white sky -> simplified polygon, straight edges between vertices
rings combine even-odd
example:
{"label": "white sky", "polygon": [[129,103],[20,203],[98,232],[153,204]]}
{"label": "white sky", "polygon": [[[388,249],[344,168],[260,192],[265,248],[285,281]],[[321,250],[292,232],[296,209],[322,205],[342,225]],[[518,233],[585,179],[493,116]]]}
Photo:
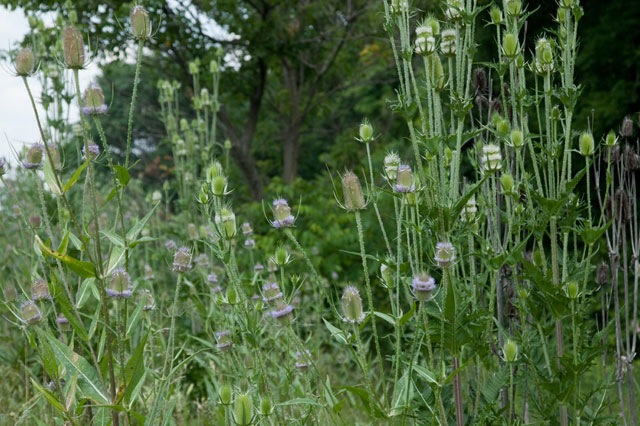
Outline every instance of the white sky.
{"label": "white sky", "polygon": [[[4,157],[9,163],[17,164],[11,145],[17,152],[26,144],[37,142],[40,138],[33,111],[25,88],[21,79],[11,74],[11,65],[4,62],[0,68],[0,157]],[[3,49],[14,48],[17,42],[21,40],[29,29],[27,20],[22,10],[11,11],[0,5],[0,45]],[[99,72],[97,65],[93,63],[85,71],[80,72],[81,87],[85,87]],[[37,103],[40,97],[41,87],[37,77],[30,77],[29,84]],[[78,117],[77,107],[73,107],[70,113],[72,121],[76,121]],[[52,24],[45,19],[45,24]]]}

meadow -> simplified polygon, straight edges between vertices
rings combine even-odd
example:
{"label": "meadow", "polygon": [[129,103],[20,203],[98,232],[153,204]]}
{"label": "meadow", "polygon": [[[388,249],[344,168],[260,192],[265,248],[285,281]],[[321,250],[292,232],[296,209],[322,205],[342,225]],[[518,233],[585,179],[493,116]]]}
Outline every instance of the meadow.
{"label": "meadow", "polygon": [[[31,124],[39,130],[39,140],[14,149],[14,158],[0,159],[0,375],[0,424],[31,425],[637,425],[640,401],[640,377],[637,364],[640,233],[635,175],[640,170],[637,119],[620,115],[618,129],[595,130],[594,117],[577,108],[583,89],[575,71],[581,52],[578,26],[586,12],[577,0],[559,0],[540,34],[529,34],[528,23],[536,13],[534,2],[447,0],[428,13],[406,0],[379,0],[370,22],[385,37],[377,54],[390,64],[391,88],[379,102],[397,126],[372,113],[346,129],[330,162],[293,144],[291,123],[272,120],[272,127],[284,127],[284,177],[267,181],[255,172],[272,167],[271,156],[255,157],[253,151],[276,149],[258,116],[260,91],[245,108],[233,108],[232,92],[244,65],[230,61],[226,43],[211,48],[207,60],[190,56],[180,77],[142,66],[167,28],[154,12],[157,2],[128,4],[117,25],[131,47],[118,52],[128,59],[126,92],[94,82],[81,88],[80,75],[106,44],[94,39],[70,1],[64,4],[51,27],[32,13],[28,37],[6,55],[6,67],[32,104]],[[151,107],[161,133],[152,148],[136,132]],[[320,78],[341,54],[327,46],[327,69],[308,63],[317,52],[300,60]],[[289,95],[307,73],[284,65],[283,80]],[[296,164],[318,162],[319,178],[295,180]],[[284,38],[313,28],[286,23]],[[347,28],[353,16],[342,9],[335,21]],[[303,115],[305,103],[284,110],[287,117]],[[269,62],[257,75],[268,79],[274,64]],[[490,50],[495,60],[478,60],[476,53]],[[256,2],[281,13],[278,2]],[[69,107],[79,110],[79,120],[69,119]],[[329,89],[317,90],[327,99],[337,95]],[[247,119],[243,134],[232,123]],[[34,80],[43,88],[41,96],[33,93]],[[284,89],[264,95],[283,98]],[[401,135],[388,142],[389,129]],[[274,41],[265,34],[263,47]]]}

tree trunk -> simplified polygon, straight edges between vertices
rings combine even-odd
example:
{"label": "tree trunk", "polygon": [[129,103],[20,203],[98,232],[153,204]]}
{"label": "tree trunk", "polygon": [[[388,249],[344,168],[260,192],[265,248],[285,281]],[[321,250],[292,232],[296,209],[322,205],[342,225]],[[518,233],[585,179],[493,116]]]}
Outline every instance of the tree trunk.
{"label": "tree trunk", "polygon": [[283,131],[283,179],[287,184],[291,184],[297,175],[298,158],[300,131],[300,127],[298,123],[292,123],[286,126]]}
{"label": "tree trunk", "polygon": [[253,157],[236,143],[233,143],[230,152],[235,161],[246,180],[253,199],[257,201],[264,198],[264,189],[262,180],[255,161]]}

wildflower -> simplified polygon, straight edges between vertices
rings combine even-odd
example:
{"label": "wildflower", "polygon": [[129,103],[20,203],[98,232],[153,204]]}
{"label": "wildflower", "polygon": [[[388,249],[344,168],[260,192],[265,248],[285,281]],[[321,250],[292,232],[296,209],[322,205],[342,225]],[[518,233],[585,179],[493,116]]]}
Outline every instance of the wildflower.
{"label": "wildflower", "polygon": [[272,302],[276,300],[281,299],[283,295],[280,290],[279,285],[275,282],[274,282],[263,285],[263,302]]}
{"label": "wildflower", "polygon": [[483,171],[488,172],[493,172],[497,171],[501,169],[501,162],[502,158],[499,146],[492,144],[487,144],[482,147],[482,152],[481,159]]}
{"label": "wildflower", "polygon": [[344,316],[344,321],[352,324],[361,323],[365,317],[362,306],[362,299],[356,287],[352,286],[347,286],[345,289],[341,299]]}
{"label": "wildflower", "polygon": [[580,137],[579,141],[580,151],[581,155],[588,157],[594,154],[594,142],[593,137],[590,132],[584,132]]}
{"label": "wildflower", "polygon": [[177,250],[177,246],[175,242],[172,240],[167,240],[164,245],[167,250],[172,252]]}
{"label": "wildflower", "polygon": [[505,33],[503,40],[503,49],[505,56],[512,59],[516,57],[518,53],[518,41],[517,36],[512,33]]}
{"label": "wildflower", "polygon": [[56,323],[59,325],[61,330],[64,331],[69,331],[70,329],[70,325],[69,321],[64,314],[60,314],[56,319]]}
{"label": "wildflower", "polygon": [[151,280],[155,278],[155,276],[153,270],[150,265],[146,264],[144,266],[144,276],[145,280]]}
{"label": "wildflower", "polygon": [[296,361],[295,366],[301,370],[304,371],[310,366],[312,365],[311,352],[307,349],[305,349],[304,352],[297,351],[296,354]]}
{"label": "wildflower", "polygon": [[518,348],[516,343],[510,339],[508,339],[505,343],[503,348],[503,352],[504,360],[507,362],[511,363],[516,361],[518,356]]}
{"label": "wildflower", "polygon": [[253,269],[255,270],[253,271],[259,272],[263,270],[264,270],[264,266],[261,264],[255,264]]}
{"label": "wildflower", "polygon": [[151,198],[152,202],[157,203],[161,201],[162,199],[162,193],[159,191],[157,190],[153,192]]}
{"label": "wildflower", "polygon": [[295,218],[291,214],[291,210],[286,199],[281,198],[273,201],[274,221],[271,222],[271,225],[275,228],[279,228],[291,226],[294,224]]}
{"label": "wildflower", "polygon": [[[99,155],[100,151],[100,150],[99,146],[92,142],[88,142],[87,146],[89,153],[88,159],[94,159]],[[86,151],[84,145],[82,149],[83,158],[87,159]]]}
{"label": "wildflower", "polygon": [[144,300],[145,304],[143,307],[143,310],[147,311],[156,309],[155,308],[155,304],[154,300],[153,295],[150,290],[146,289],[141,289],[138,298],[140,300]]}
{"label": "wildflower", "polygon": [[31,287],[31,294],[32,300],[36,301],[43,300],[51,300],[52,298],[50,292],[49,287],[46,281],[41,279],[36,279],[33,283]]}
{"label": "wildflower", "polygon": [[39,228],[41,225],[41,216],[37,214],[36,214],[29,216],[29,224],[34,228]]}
{"label": "wildflower", "polygon": [[135,6],[131,11],[130,16],[131,30],[133,35],[136,39],[143,40],[148,39],[151,35],[151,24],[148,13],[144,7],[140,6]]}
{"label": "wildflower", "polygon": [[192,256],[189,249],[186,247],[181,247],[175,252],[174,257],[173,265],[173,270],[177,272],[184,272],[190,270],[192,266],[191,262]]}
{"label": "wildflower", "polygon": [[31,301],[27,301],[21,304],[21,312],[23,320],[28,323],[31,324],[38,322],[41,318],[41,313],[38,307]]}
{"label": "wildflower", "polygon": [[124,268],[118,268],[113,271],[109,284],[110,285],[106,288],[106,292],[109,297],[116,298],[129,298],[132,293],[130,282],[130,277]]}
{"label": "wildflower", "polygon": [[23,161],[23,167],[29,170],[36,170],[42,167],[44,158],[44,146],[39,143],[34,143],[27,152]]}
{"label": "wildflower", "polygon": [[243,235],[251,235],[253,232],[251,225],[247,222],[243,222],[245,223],[242,223],[241,227]]}
{"label": "wildflower", "polygon": [[232,342],[230,332],[226,330],[222,331],[219,331],[215,333],[217,342],[216,347],[216,348],[220,350],[226,351],[231,348]]}
{"label": "wildflower", "polygon": [[415,192],[415,188],[414,177],[410,166],[405,164],[401,164],[398,168],[396,183],[394,186],[394,191],[401,193],[410,193]]}
{"label": "wildflower", "polygon": [[553,53],[551,43],[545,38],[541,38],[536,42],[535,51],[535,64],[534,68],[537,73],[542,74],[550,73],[554,70],[553,57]]}
{"label": "wildflower", "polygon": [[235,423],[239,426],[248,426],[252,424],[252,400],[250,394],[241,394],[236,397],[235,405],[234,410]]}
{"label": "wildflower", "polygon": [[464,9],[464,5],[463,5],[461,0],[449,0],[447,6],[448,6],[445,12],[445,17],[450,20],[456,20],[461,18],[461,13]]}
{"label": "wildflower", "polygon": [[227,207],[223,207],[220,211],[220,213],[215,216],[215,222],[218,227],[223,226],[222,231],[224,231],[226,238],[233,238],[236,233],[236,219],[235,215],[231,209]]}
{"label": "wildflower", "polygon": [[283,325],[287,325],[291,323],[293,309],[294,309],[292,305],[285,303],[282,299],[276,304],[275,309],[269,312],[269,313],[272,318],[276,319]]}
{"label": "wildflower", "polygon": [[106,114],[107,110],[107,106],[104,102],[104,96],[102,90],[98,84],[94,82],[92,82],[85,91],[83,96],[84,104],[82,108],[82,113],[86,115],[99,115]]}
{"label": "wildflower", "polygon": [[426,273],[422,273],[413,278],[412,283],[412,287],[414,296],[421,302],[428,301],[431,297],[432,291],[436,288],[435,279],[427,274]]}
{"label": "wildflower", "polygon": [[463,221],[470,222],[474,220],[477,212],[477,205],[475,200],[475,196],[471,196],[463,208],[461,214]]}
{"label": "wildflower", "polygon": [[255,247],[255,240],[250,238],[246,238],[244,242],[244,247],[250,249],[256,248]]}
{"label": "wildflower", "polygon": [[373,139],[373,128],[372,126],[366,118],[360,125],[359,130],[360,141],[367,143],[372,141]]}
{"label": "wildflower", "polygon": [[209,260],[207,255],[203,253],[202,252],[195,260],[196,265],[201,268],[205,269],[209,267]]}
{"label": "wildflower", "polygon": [[440,47],[443,55],[448,56],[455,56],[457,49],[456,38],[457,34],[455,29],[447,29],[442,31]]}
{"label": "wildflower", "polygon": [[342,183],[344,198],[344,207],[349,211],[355,211],[365,209],[366,204],[360,183],[358,178],[352,171],[347,171],[342,178]]}
{"label": "wildflower", "polygon": [[440,242],[436,244],[436,252],[434,258],[439,267],[445,268],[453,264],[456,258],[455,253],[455,249],[450,242]]}
{"label": "wildflower", "polygon": [[218,278],[217,274],[213,273],[207,275],[207,281],[210,285],[218,283]]}
{"label": "wildflower", "polygon": [[84,67],[85,63],[85,58],[84,45],[81,33],[78,29],[72,26],[69,26],[64,29],[63,36],[63,49],[65,62],[68,68],[73,69],[80,69]]}
{"label": "wildflower", "polygon": [[20,50],[16,56],[15,63],[15,70],[17,75],[22,77],[26,77],[32,74],[34,66],[35,59],[34,54],[31,48],[27,47]]}
{"label": "wildflower", "polygon": [[384,159],[384,165],[383,167],[386,178],[390,181],[396,181],[397,177],[398,169],[400,165],[400,157],[394,152],[389,152]]}

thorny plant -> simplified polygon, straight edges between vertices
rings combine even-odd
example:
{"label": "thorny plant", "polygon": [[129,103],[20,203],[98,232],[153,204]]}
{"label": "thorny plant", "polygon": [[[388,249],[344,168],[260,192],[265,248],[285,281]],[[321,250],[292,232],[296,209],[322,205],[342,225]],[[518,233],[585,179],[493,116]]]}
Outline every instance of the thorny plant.
{"label": "thorny plant", "polygon": [[[136,181],[130,177],[133,117],[145,43],[153,36],[151,18],[141,5],[131,10],[130,27],[138,46],[123,165],[117,164],[102,125],[109,112],[102,89],[93,82],[83,93],[78,78],[87,61],[84,35],[76,27],[73,12],[60,33],[62,43],[50,53],[44,47],[52,33],[32,17],[32,46],[16,53],[13,65],[31,100],[41,140],[23,153],[22,170],[4,179],[9,166],[1,161],[3,213],[21,218],[16,227],[3,220],[2,235],[14,233],[10,255],[22,257],[3,282],[5,333],[17,342],[16,329],[24,335],[24,344],[13,349],[25,401],[15,421],[51,424],[315,424],[518,424],[523,423],[636,424],[634,361],[638,334],[638,280],[640,240],[635,183],[640,158],[633,140],[633,121],[625,118],[619,140],[612,131],[597,144],[590,130],[574,130],[573,115],[580,89],[574,80],[578,24],[583,12],[577,0],[560,1],[553,31],[529,41],[525,22],[533,11],[517,0],[480,8],[475,0],[449,0],[438,16],[423,16],[405,0],[384,0],[384,23],[398,73],[397,97],[391,108],[407,121],[409,154],[389,152],[379,173],[373,167],[371,144],[376,138],[373,124],[363,121],[357,138],[366,151],[362,185],[356,171],[344,171],[334,191],[339,206],[353,216],[359,246],[344,251],[361,259],[361,281],[333,284],[319,275],[314,259],[296,238],[298,215],[281,196],[271,200],[265,214],[276,248],[267,253],[267,235],[258,235],[233,212],[228,142],[221,143],[217,118],[222,50],[204,72],[198,59],[189,64],[194,96],[188,108],[181,107],[178,83],[158,81],[163,120],[173,155],[175,178],[142,202],[135,201]],[[494,27],[498,61],[482,64],[474,62],[476,26],[485,23]],[[36,75],[44,85],[42,117],[28,82]],[[82,117],[70,133],[64,114],[71,102],[76,102]],[[380,226],[375,233],[363,228],[365,214]],[[61,156],[67,143],[75,147],[75,155]],[[50,410],[28,411],[45,400]],[[108,183],[97,182],[98,172],[107,171]],[[307,273],[294,275],[297,262]],[[383,253],[371,253],[371,247],[384,247]],[[69,70],[70,85],[61,66]]]}

